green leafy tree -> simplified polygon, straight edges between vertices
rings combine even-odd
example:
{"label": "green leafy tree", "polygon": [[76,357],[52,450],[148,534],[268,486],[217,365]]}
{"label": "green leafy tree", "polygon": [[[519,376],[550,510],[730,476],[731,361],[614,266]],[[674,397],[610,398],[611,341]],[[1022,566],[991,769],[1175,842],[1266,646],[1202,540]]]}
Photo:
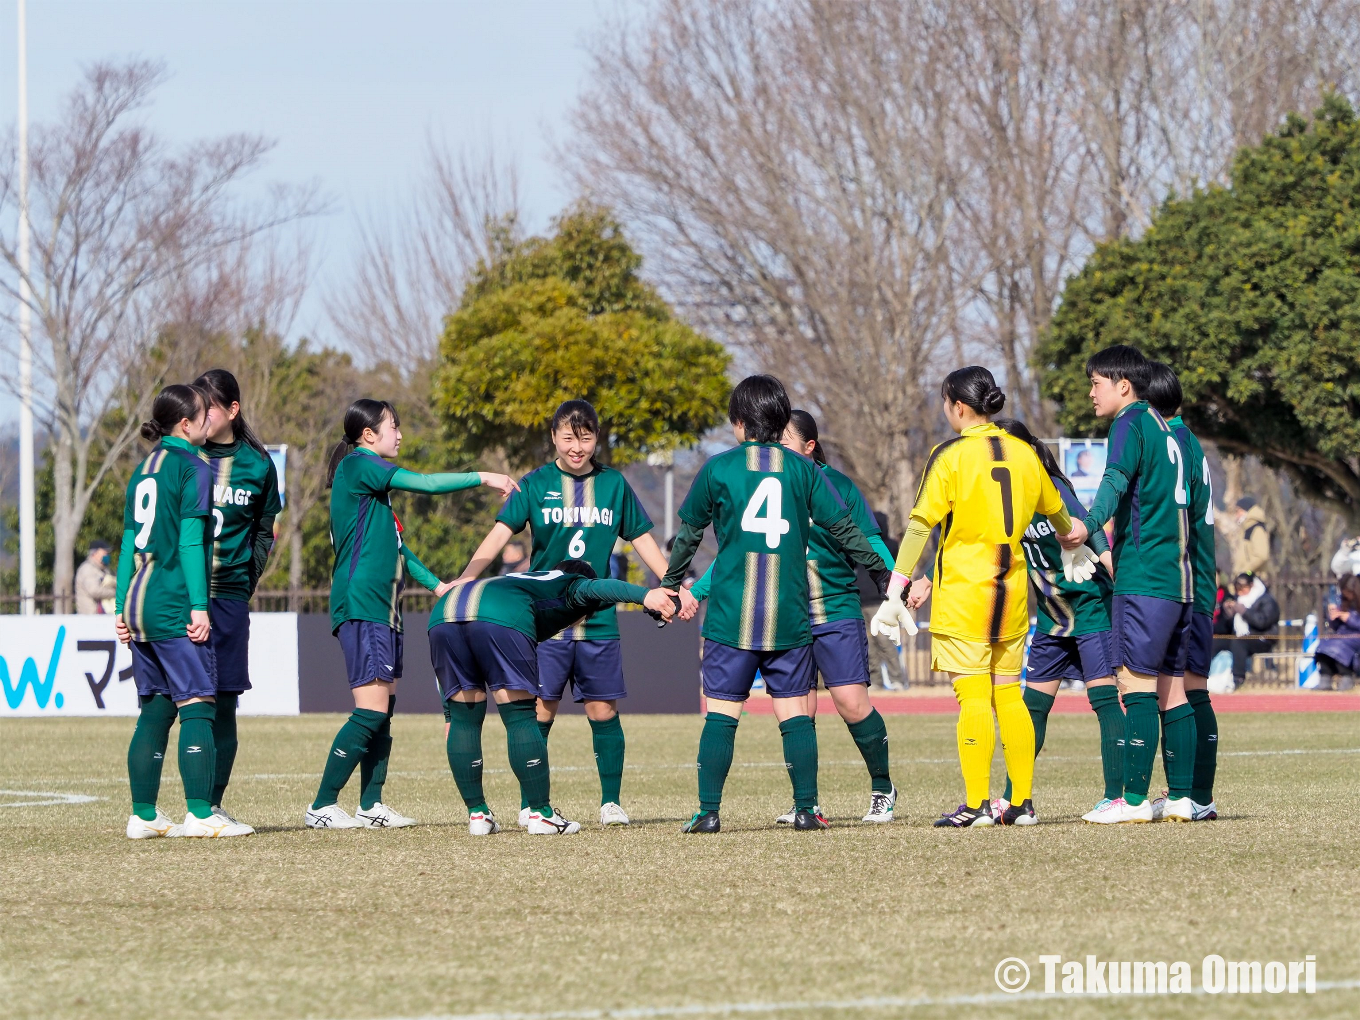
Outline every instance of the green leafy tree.
{"label": "green leafy tree", "polygon": [[557,220],[552,238],[534,238],[510,247],[491,264],[478,265],[458,310],[447,319],[434,398],[450,441],[475,457],[495,450],[515,468],[525,468],[547,456],[547,426],[553,410],[564,400],[584,397],[596,407],[602,423],[602,458],[621,464],[692,443],[722,419],[729,390],[726,374],[731,358],[721,346],[674,318],[660,294],[636,275],[642,263],[607,210],[579,205]]}
{"label": "green leafy tree", "polygon": [[1360,123],[1347,100],[1331,94],[1310,121],[1292,114],[1277,133],[1236,153],[1229,187],[1211,188],[1165,202],[1143,237],[1103,244],[1067,284],[1049,334],[1036,355],[1046,394],[1060,406],[1060,422],[1073,434],[1095,429],[1083,365],[1089,354],[1110,344],[1127,343],[1172,366],[1179,373],[1186,395],[1184,416],[1195,430],[1227,452],[1252,455],[1286,472],[1307,496],[1331,502],[1360,526],[1360,215]]}

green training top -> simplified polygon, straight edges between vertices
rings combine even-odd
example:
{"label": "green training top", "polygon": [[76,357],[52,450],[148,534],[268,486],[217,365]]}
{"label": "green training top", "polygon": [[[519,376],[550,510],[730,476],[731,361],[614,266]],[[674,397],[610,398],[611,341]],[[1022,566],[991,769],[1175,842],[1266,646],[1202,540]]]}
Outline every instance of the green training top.
{"label": "green training top", "polygon": [[[1113,583],[1103,565],[1098,565],[1092,579],[1082,583],[1069,582],[1064,577],[1061,556],[1061,547],[1054,530],[1045,515],[1035,513],[1021,540],[1027,563],[1029,577],[1036,595],[1037,617],[1037,632],[1054,636],[1077,636],[1110,630]],[[1058,478],[1051,478],[1073,520],[1078,519],[1086,512],[1070,486]],[[1103,530],[1094,530],[1088,543],[1099,554],[1109,549]]]}
{"label": "green training top", "polygon": [[134,470],[126,488],[123,549],[120,559],[116,605],[135,641],[161,641],[185,638],[191,609],[208,609],[207,579],[212,546],[204,541],[205,519],[211,515],[212,472],[206,459],[188,441],[168,436]]}
{"label": "green training top", "polygon": [[273,544],[273,522],[281,510],[276,469],[271,458],[245,442],[238,440],[228,444],[206,443],[203,449],[213,471],[213,541],[211,597],[249,602]]}
{"label": "green training top", "polygon": [[464,583],[444,594],[431,610],[429,629],[443,624],[479,621],[514,629],[536,641],[547,640],[585,615],[620,602],[642,603],[648,592],[647,588],[612,579],[590,579],[556,570],[513,573]]}
{"label": "green training top", "polygon": [[1185,458],[1186,472],[1189,487],[1190,553],[1194,579],[1193,590],[1194,612],[1211,616],[1217,605],[1217,584],[1213,496],[1211,474],[1201,444],[1178,415],[1168,422],[1181,446]]}
{"label": "green training top", "polygon": [[1120,411],[1112,424],[1109,435],[1107,464],[1094,503],[1084,522],[1092,533],[1112,518],[1115,523],[1113,554],[1116,594],[1136,594],[1185,603],[1192,601],[1192,574],[1188,548],[1189,538],[1187,468],[1182,448],[1165,420],[1144,401],[1136,401]]}
{"label": "green training top", "polygon": [[[528,524],[532,535],[531,570],[538,571],[551,570],[564,559],[579,559],[589,563],[600,577],[609,576],[610,560],[616,540],[632,541],[653,529],[653,524],[625,477],[617,470],[596,464],[588,474],[575,476],[550,463],[525,475],[496,518],[517,533]],[[619,640],[619,633],[615,610],[612,601],[559,636],[571,640]]]}

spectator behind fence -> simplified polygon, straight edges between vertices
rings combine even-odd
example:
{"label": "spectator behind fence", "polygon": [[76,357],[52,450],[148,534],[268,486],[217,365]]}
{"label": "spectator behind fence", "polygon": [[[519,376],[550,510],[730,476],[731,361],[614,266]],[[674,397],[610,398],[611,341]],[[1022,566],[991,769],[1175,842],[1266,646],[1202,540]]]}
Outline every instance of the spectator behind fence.
{"label": "spectator behind fence", "polygon": [[1249,574],[1257,576],[1269,574],[1270,534],[1263,511],[1254,497],[1247,495],[1237,501],[1235,516],[1237,528],[1230,537],[1230,546],[1232,554],[1232,570],[1235,575]]}
{"label": "spectator behind fence", "polygon": [[113,599],[116,593],[116,576],[109,569],[111,546],[106,542],[97,539],[90,544],[87,556],[77,569],[75,579],[76,613],[84,615],[105,614],[111,612]]}
{"label": "spectator behind fence", "polygon": [[1215,623],[1215,634],[1233,636],[1216,638],[1213,645],[1214,655],[1226,650],[1231,653],[1233,678],[1236,686],[1240,687],[1245,678],[1251,656],[1269,652],[1274,648],[1275,640],[1261,636],[1275,633],[1281,615],[1278,604],[1260,577],[1245,572],[1238,575],[1232,583],[1237,596],[1224,601]]}
{"label": "spectator behind fence", "polygon": [[[888,636],[868,633],[869,671],[871,681],[881,681],[885,690],[906,690],[910,685],[904,673],[901,656],[897,646]],[[870,621],[882,602],[876,585],[862,566],[856,566],[856,574],[867,631]],[[901,540],[889,537],[887,515],[881,512],[873,513],[884,541],[892,555],[896,557]]]}
{"label": "spectator behind fence", "polygon": [[1315,654],[1315,659],[1321,679],[1318,689],[1347,691],[1353,689],[1355,673],[1360,666],[1360,578],[1352,574],[1342,578],[1338,585],[1340,605],[1328,605],[1329,624],[1335,636],[1321,640]]}
{"label": "spectator behind fence", "polygon": [[1339,579],[1354,575],[1360,574],[1360,537],[1342,539],[1337,551],[1331,561],[1331,571]]}

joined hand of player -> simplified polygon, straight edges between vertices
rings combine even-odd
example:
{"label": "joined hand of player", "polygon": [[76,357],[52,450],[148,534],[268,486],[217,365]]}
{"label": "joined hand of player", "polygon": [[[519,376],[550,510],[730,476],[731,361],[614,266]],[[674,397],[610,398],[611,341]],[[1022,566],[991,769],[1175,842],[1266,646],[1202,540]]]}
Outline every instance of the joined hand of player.
{"label": "joined hand of player", "polygon": [[683,621],[687,621],[693,619],[697,613],[700,605],[700,601],[693,596],[688,587],[682,586],[677,593],[680,603],[679,619]]}
{"label": "joined hand of player", "polygon": [[668,589],[656,588],[649,591],[643,602],[644,607],[663,623],[668,622],[677,613],[678,605],[676,593]]}
{"label": "joined hand of player", "polygon": [[906,607],[913,612],[917,611],[930,595],[933,585],[931,578],[923,576],[911,582],[905,601]]}
{"label": "joined hand of player", "polygon": [[1056,536],[1063,549],[1072,550],[1084,545],[1090,534],[1084,522],[1079,520],[1073,520],[1071,530],[1065,535]]}
{"label": "joined hand of player", "polygon": [[885,600],[871,620],[870,631],[873,636],[884,635],[889,636],[895,643],[900,645],[903,630],[908,636],[918,634],[918,628],[911,614],[903,602],[899,593]]}
{"label": "joined hand of player", "polygon": [[508,475],[502,473],[486,472],[479,472],[482,485],[497,489],[503,499],[508,499],[511,493],[520,489],[518,483]]}
{"label": "joined hand of player", "polygon": [[1089,546],[1083,545],[1073,549],[1062,549],[1061,556],[1064,577],[1070,583],[1083,583],[1090,580],[1096,574],[1096,568],[1101,560]]}
{"label": "joined hand of player", "polygon": [[210,620],[208,610],[191,610],[191,620],[186,629],[187,635],[192,642],[202,644],[208,641],[210,633]]}
{"label": "joined hand of player", "polygon": [[456,580],[441,582],[434,591],[434,596],[437,598],[441,597],[455,586],[460,583],[461,579],[454,579]]}
{"label": "joined hand of player", "polygon": [[123,616],[120,614],[115,617],[115,632],[118,641],[125,646],[129,645],[131,640],[130,630],[124,620]]}

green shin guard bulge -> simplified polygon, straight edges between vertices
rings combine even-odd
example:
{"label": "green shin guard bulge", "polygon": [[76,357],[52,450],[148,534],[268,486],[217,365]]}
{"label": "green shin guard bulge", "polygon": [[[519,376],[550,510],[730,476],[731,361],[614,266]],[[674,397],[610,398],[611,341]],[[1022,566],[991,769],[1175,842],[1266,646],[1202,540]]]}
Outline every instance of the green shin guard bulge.
{"label": "green shin guard bulge", "polygon": [[446,745],[448,761],[458,789],[469,811],[483,810],[487,807],[482,782],[483,769],[482,730],[487,708],[487,701],[471,702],[455,702],[451,700],[444,703],[450,724]]}
{"label": "green shin guard bulge", "polygon": [[215,770],[213,734],[214,704],[209,702],[197,702],[179,707],[180,727],[178,760],[188,810],[198,818],[205,818],[211,815],[210,801]]}
{"label": "green shin guard bulge", "polygon": [[392,745],[391,730],[391,723],[395,708],[396,698],[394,694],[390,698],[385,720],[381,725],[360,763],[360,809],[369,810],[382,799],[382,793],[386,778]]}
{"label": "green shin guard bulge", "polygon": [[169,697],[161,695],[139,697],[140,712],[128,751],[128,773],[134,813],[144,820],[151,822],[155,817],[164,758],[170,731],[178,712]]}
{"label": "green shin guard bulge", "polygon": [[795,809],[801,811],[811,811],[817,806],[818,794],[817,784],[818,754],[815,726],[808,716],[795,716],[780,723],[779,727],[782,738],[785,763],[790,775]]}
{"label": "green shin guard bulge", "polygon": [[1150,786],[1153,767],[1156,758],[1160,732],[1160,714],[1158,710],[1156,694],[1151,692],[1131,692],[1123,696],[1126,720],[1124,796],[1130,805],[1138,806],[1145,800]]}
{"label": "green shin guard bulge", "polygon": [[[1043,746],[1046,734],[1047,721],[1055,701],[1055,696],[1027,687],[1024,692],[1023,697],[1032,721],[1035,735],[1035,754],[1036,760]],[[1006,801],[1011,801],[1012,785],[1008,774],[1003,796]]]}
{"label": "green shin guard bulge", "polygon": [[732,762],[738,719],[711,711],[706,714],[697,757],[698,787],[700,810],[706,812],[720,810],[723,788]]}
{"label": "green shin guard bulge", "polygon": [[337,803],[340,792],[360,763],[387,717],[386,713],[365,709],[355,709],[337,733],[328,755],[317,794],[312,806],[316,810]]}
{"label": "green shin guard bulge", "polygon": [[213,737],[216,754],[211,802],[212,806],[220,806],[230,779],[238,747],[237,722],[238,694],[218,694],[216,701],[216,709],[213,722]]}
{"label": "green shin guard bulge", "polygon": [[532,698],[507,702],[496,706],[506,730],[507,752],[511,766],[521,786],[522,798],[532,810],[550,810],[550,774],[546,741],[535,717],[535,703]]}
{"label": "green shin guard bulge", "polygon": [[1187,692],[1187,700],[1194,710],[1196,729],[1196,749],[1191,794],[1192,799],[1196,804],[1207,805],[1213,801],[1213,788],[1215,779],[1218,736],[1218,726],[1208,690],[1194,689]]}
{"label": "green shin guard bulge", "polygon": [[885,723],[877,709],[872,709],[863,720],[846,725],[864,760],[871,779],[872,792],[887,794],[891,792],[893,784],[890,777],[888,736]]}
{"label": "green shin guard bulge", "polygon": [[601,804],[619,803],[625,756],[625,737],[619,716],[615,714],[612,718],[604,721],[590,720],[593,749],[601,786]]}
{"label": "green shin guard bulge", "polygon": [[1100,735],[1100,748],[1105,788],[1104,797],[1112,800],[1123,796],[1126,721],[1116,685],[1087,686],[1086,693],[1090,704],[1097,717]]}
{"label": "green shin guard bulge", "polygon": [[1191,796],[1196,753],[1196,720],[1194,707],[1188,703],[1161,713],[1163,764],[1168,786],[1168,799],[1178,799]]}

